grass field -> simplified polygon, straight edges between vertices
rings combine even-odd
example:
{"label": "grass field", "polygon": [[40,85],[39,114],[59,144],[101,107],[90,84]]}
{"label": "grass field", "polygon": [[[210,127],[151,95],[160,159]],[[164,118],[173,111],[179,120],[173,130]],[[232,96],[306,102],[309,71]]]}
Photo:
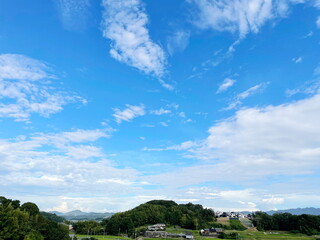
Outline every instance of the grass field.
{"label": "grass field", "polygon": [[229,231],[228,230],[224,232],[237,232],[240,234],[240,239],[262,240],[274,239],[275,240],[314,240],[317,238],[316,237],[304,235],[305,234],[294,234],[287,232],[276,231],[270,232],[253,232],[248,230],[244,231],[233,231],[231,230]]}
{"label": "grass field", "polygon": [[[238,231],[226,230],[227,233],[234,232],[236,232],[240,234],[240,239],[247,240],[314,240],[317,238],[313,236],[308,236],[301,234],[291,234],[293,233],[274,231],[273,233],[267,232],[254,232],[246,230],[247,231]],[[92,237],[96,238],[100,240],[129,240],[130,238],[121,237],[113,236],[94,235],[94,236],[90,235],[90,237]],[[136,239],[151,240],[181,240],[178,238],[145,238],[139,237]],[[200,237],[199,234],[195,235],[195,240],[214,240],[214,238],[204,237]],[[79,235],[77,234],[76,236],[78,239],[87,237],[87,235]],[[178,233],[188,231],[194,231],[190,230],[183,229],[183,231],[179,231]]]}
{"label": "grass field", "polygon": [[240,218],[240,221],[245,227],[250,228],[253,226],[252,222],[247,218]]}
{"label": "grass field", "polygon": [[[122,240],[129,240],[129,239],[131,240],[131,238],[121,237],[110,235],[102,236],[104,235],[89,235],[89,237],[93,237],[100,240],[119,240],[117,239]],[[82,238],[86,238],[87,236],[88,235],[84,235],[76,234],[76,236],[78,239]]]}
{"label": "grass field", "polygon": [[217,218],[217,223],[223,224],[224,225],[228,225],[229,227],[230,223],[229,218],[227,217],[221,217]]}
{"label": "grass field", "polygon": [[200,230],[192,230],[181,228],[166,228],[166,232],[171,233],[176,233],[176,234],[188,232],[192,232],[195,237],[200,236],[199,231]]}

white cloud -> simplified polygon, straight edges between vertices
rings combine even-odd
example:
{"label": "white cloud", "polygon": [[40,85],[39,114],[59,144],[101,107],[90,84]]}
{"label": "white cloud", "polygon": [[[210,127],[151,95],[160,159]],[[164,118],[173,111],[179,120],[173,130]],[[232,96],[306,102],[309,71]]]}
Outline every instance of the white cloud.
{"label": "white cloud", "polygon": [[320,15],[317,19],[316,24],[317,28],[320,28]]}
{"label": "white cloud", "polygon": [[116,122],[120,124],[122,121],[126,121],[128,122],[137,117],[145,115],[144,105],[140,105],[138,106],[126,104],[127,109],[121,110],[117,108],[113,109],[115,113],[113,114],[113,118],[114,116]]}
{"label": "white cloud", "polygon": [[308,38],[313,36],[314,35],[313,31],[311,31],[302,38]]}
{"label": "white cloud", "polygon": [[125,0],[121,1],[115,0],[103,0],[102,4],[104,8],[103,19],[103,36],[111,40],[111,48],[110,53],[112,57],[121,62],[123,62],[140,70],[147,74],[150,74],[161,78],[165,71],[166,58],[165,54],[159,45],[153,42],[150,37],[147,27],[148,17],[144,9],[140,0]]}
{"label": "white cloud", "polygon": [[156,115],[162,115],[171,113],[171,110],[168,110],[166,109],[161,108],[157,110],[151,110],[150,113]]}
{"label": "white cloud", "polygon": [[278,197],[271,196],[273,197],[270,198],[262,199],[262,202],[269,204],[275,205],[278,204],[282,204],[284,202],[284,198]]}
{"label": "white cloud", "polygon": [[59,12],[60,18],[65,29],[72,31],[83,31],[86,27],[88,15],[88,9],[90,6],[90,0],[56,0],[57,5]]}
{"label": "white cloud", "polygon": [[292,61],[295,63],[301,63],[302,61],[302,57],[298,57],[296,58],[292,58]]}
{"label": "white cloud", "polygon": [[174,85],[168,83],[162,79],[159,79],[159,82],[161,85],[162,86],[168,90],[173,91],[175,89],[174,86]]}
{"label": "white cloud", "polygon": [[168,124],[165,122],[159,122],[160,125],[166,127],[168,127]]}
{"label": "white cloud", "polygon": [[103,155],[101,149],[94,146],[78,145],[80,146],[69,146],[66,148],[67,152],[66,154],[71,157],[75,159],[88,159],[94,157],[102,157]]}
{"label": "white cloud", "polygon": [[221,0],[217,1],[213,0],[187,0],[197,6],[196,20],[193,23],[198,27],[204,29],[213,29],[219,31],[226,31],[234,33],[239,33],[239,39],[244,38],[247,34],[251,32],[255,33],[259,32],[260,28],[269,21],[281,17],[285,17],[288,11],[289,5],[291,3],[297,3],[293,1],[253,0]]}
{"label": "white cloud", "polygon": [[179,115],[179,117],[184,118],[186,118],[186,116],[185,112],[181,112],[177,115]]}
{"label": "white cloud", "polygon": [[[14,139],[0,139],[1,182],[0,184],[1,192],[17,196],[23,192],[21,200],[26,199],[30,201],[34,198],[36,203],[45,208],[56,206],[62,209],[77,209],[83,203],[82,207],[101,210],[106,203],[99,202],[99,197],[103,196],[107,191],[110,198],[116,198],[125,192],[134,194],[139,189],[147,183],[140,180],[137,171],[130,168],[119,168],[110,161],[106,159],[102,151],[99,147],[92,145],[95,141],[109,136],[109,130],[104,129],[88,130],[78,130],[73,131],[47,134],[41,133],[34,134],[30,137],[26,136],[21,136]],[[87,201],[95,201],[100,203],[99,207],[88,204],[86,201],[80,199],[72,201],[67,199],[69,197],[80,198],[90,188],[90,197]],[[75,139],[77,135],[80,139]],[[95,157],[93,162],[91,157]],[[60,203],[64,203],[62,207]]]}
{"label": "white cloud", "polygon": [[141,150],[146,151],[159,151],[176,150],[180,151],[183,150],[189,150],[189,149],[194,147],[199,146],[198,144],[192,141],[187,141],[178,145],[174,145],[169,147],[161,148],[149,148],[145,147]]}
{"label": "white cloud", "polygon": [[229,110],[237,108],[238,106],[242,104],[242,101],[250,96],[254,95],[255,94],[264,90],[269,83],[270,82],[265,83],[262,83],[254,86],[238,94],[234,97],[232,101],[228,106],[222,110]]}
{"label": "white cloud", "polygon": [[183,51],[187,46],[189,42],[190,33],[186,31],[178,30],[179,31],[175,31],[173,35],[167,38],[167,49],[170,55],[172,55],[177,51]]}
{"label": "white cloud", "polygon": [[220,93],[225,91],[229,88],[233,86],[236,81],[236,80],[228,78],[224,79],[224,80],[219,87],[217,91],[217,93]]}
{"label": "white cloud", "polygon": [[53,77],[53,75],[48,74],[49,67],[44,63],[40,61],[27,57],[23,55],[15,54],[0,54],[0,79],[7,79],[24,80],[35,81],[40,79]]}
{"label": "white cloud", "polygon": [[313,75],[313,79],[304,83],[300,86],[296,88],[292,89],[288,89],[286,90],[286,94],[290,97],[297,94],[301,94],[314,95],[320,93],[320,66],[317,66],[314,70]]}
{"label": "white cloud", "polygon": [[58,91],[52,86],[50,86],[48,80],[52,80],[56,77],[50,73],[50,69],[45,63],[22,55],[14,54],[0,54],[0,117],[8,117],[13,118],[17,121],[28,121],[32,113],[37,113],[44,117],[49,117],[50,115],[62,111],[64,105],[75,102],[80,102],[85,104],[86,100],[71,93]]}
{"label": "white cloud", "polygon": [[193,120],[189,118],[183,122],[186,123],[193,122]]}
{"label": "white cloud", "polygon": [[[269,106],[262,108],[249,108],[237,111],[233,117],[217,123],[209,129],[209,135],[206,139],[195,142],[191,142],[177,146],[168,147],[160,150],[170,150],[174,149],[185,152],[187,157],[197,158],[204,161],[193,166],[182,168],[174,172],[166,173],[151,177],[154,181],[159,181],[164,185],[167,181],[172,183],[176,186],[185,186],[218,180],[225,181],[225,176],[228,176],[228,181],[237,181],[237,182],[263,179],[268,176],[274,176],[283,175],[296,176],[315,173],[319,167],[320,150],[319,146],[320,138],[320,125],[317,123],[320,118],[320,94],[309,98],[288,104],[276,106]],[[194,178],[188,178],[188,174],[193,173]],[[224,173],[222,174],[212,174],[213,169],[215,173]]]}

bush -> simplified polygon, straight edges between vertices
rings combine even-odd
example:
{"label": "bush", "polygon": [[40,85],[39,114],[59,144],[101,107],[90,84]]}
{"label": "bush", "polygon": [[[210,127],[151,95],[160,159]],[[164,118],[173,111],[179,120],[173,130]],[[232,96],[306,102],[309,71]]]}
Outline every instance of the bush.
{"label": "bush", "polygon": [[223,232],[219,237],[219,238],[224,239],[240,239],[240,237],[238,233],[225,233]]}

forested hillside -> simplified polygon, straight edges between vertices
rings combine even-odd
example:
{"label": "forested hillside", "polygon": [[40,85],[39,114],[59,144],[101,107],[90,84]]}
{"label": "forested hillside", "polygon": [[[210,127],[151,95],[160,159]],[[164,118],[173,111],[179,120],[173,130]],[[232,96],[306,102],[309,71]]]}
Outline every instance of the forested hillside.
{"label": "forested hillside", "polygon": [[210,226],[210,222],[215,221],[215,215],[212,209],[203,208],[202,205],[189,203],[187,204],[178,204],[173,201],[159,200],[154,200],[148,202],[128,211],[115,214],[109,219],[104,220],[105,228],[109,234],[117,234],[120,232],[125,233],[129,233],[133,232],[135,228],[149,224],[164,223],[167,225],[177,225],[189,229],[198,229]]}
{"label": "forested hillside", "polygon": [[68,229],[67,227],[57,223],[48,219],[40,213],[39,209],[36,204],[29,202],[25,203],[21,205],[19,200],[15,200],[7,199],[4,197],[0,197],[0,240],[69,240]]}
{"label": "forested hillside", "polygon": [[308,235],[319,234],[320,232],[320,216],[310,215],[305,214],[299,215],[293,215],[289,213],[276,213],[271,216],[266,213],[262,212],[256,212],[253,216],[253,223],[257,228],[259,230],[277,230],[297,232],[303,233]]}

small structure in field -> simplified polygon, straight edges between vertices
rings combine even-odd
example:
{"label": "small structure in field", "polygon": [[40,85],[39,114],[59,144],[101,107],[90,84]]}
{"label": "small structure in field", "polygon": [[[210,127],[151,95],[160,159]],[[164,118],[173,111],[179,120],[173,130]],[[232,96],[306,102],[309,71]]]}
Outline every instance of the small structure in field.
{"label": "small structure in field", "polygon": [[186,232],[185,237],[187,239],[194,239],[194,237],[192,233],[193,232]]}

